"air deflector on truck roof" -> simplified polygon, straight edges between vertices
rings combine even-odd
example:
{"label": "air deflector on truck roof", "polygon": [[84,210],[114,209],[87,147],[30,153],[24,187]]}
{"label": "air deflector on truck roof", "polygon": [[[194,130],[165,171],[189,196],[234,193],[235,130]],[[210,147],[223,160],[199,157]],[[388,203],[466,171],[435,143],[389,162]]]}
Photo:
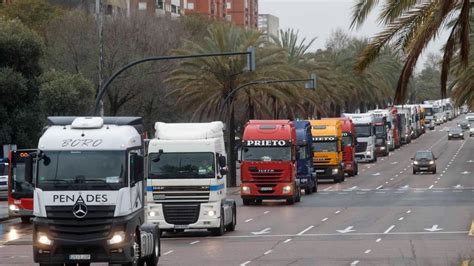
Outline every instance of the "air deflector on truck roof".
{"label": "air deflector on truck roof", "polygon": [[[104,125],[120,125],[118,126],[126,125],[133,126],[139,133],[143,133],[143,119],[140,117],[92,117],[95,118],[101,118]],[[80,117],[66,116],[59,116],[55,117],[48,117],[48,126],[61,126],[72,125],[74,120]],[[86,118],[85,116],[81,118]]]}

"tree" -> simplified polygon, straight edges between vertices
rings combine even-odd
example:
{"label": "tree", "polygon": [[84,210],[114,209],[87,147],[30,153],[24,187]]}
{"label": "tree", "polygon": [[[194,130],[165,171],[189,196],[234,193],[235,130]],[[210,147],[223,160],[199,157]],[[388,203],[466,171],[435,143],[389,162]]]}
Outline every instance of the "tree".
{"label": "tree", "polygon": [[6,5],[1,11],[0,9],[0,15],[2,15],[9,19],[16,19],[20,20],[23,24],[32,29],[38,32],[43,33],[45,28],[50,21],[61,14],[60,10],[51,5],[44,0],[20,0],[18,1],[14,1],[10,4]]}
{"label": "tree", "polygon": [[415,76],[414,81],[414,90],[411,91],[410,96],[411,102],[420,103],[426,100],[436,100],[441,98],[440,89],[440,64],[442,59],[439,55],[433,54],[429,54],[428,59],[425,63],[423,68],[419,74]]}
{"label": "tree", "polygon": [[406,55],[405,62],[396,87],[395,98],[395,103],[402,103],[407,94],[409,82],[419,57],[428,45],[446,25],[450,31],[450,35],[445,45],[442,63],[440,88],[442,98],[446,97],[446,86],[451,62],[455,53],[455,47],[459,44],[459,56],[462,68],[466,68],[468,64],[470,44],[469,35],[469,21],[472,5],[471,0],[461,0],[397,1],[386,0],[382,5],[380,1],[368,0],[356,0],[353,12],[352,26],[360,26],[366,19],[371,10],[379,3],[383,6],[378,18],[386,27],[383,31],[377,34],[370,42],[361,54],[356,66],[357,71],[365,69],[380,53],[383,47],[391,43]]}
{"label": "tree", "polygon": [[43,45],[40,37],[17,20],[6,20],[0,17],[0,126],[1,130],[0,137],[0,144],[16,144],[20,147],[27,148],[34,147],[41,128],[41,111],[38,104],[38,91],[36,83],[36,78],[41,72],[40,64],[39,60],[43,54]]}
{"label": "tree", "polygon": [[[192,112],[194,120],[220,119],[220,109],[226,96],[234,89],[252,80],[261,80],[284,79],[289,77],[291,73],[284,64],[285,52],[280,48],[263,46],[263,40],[260,32],[242,29],[230,24],[215,24],[208,27],[208,34],[200,42],[188,40],[181,49],[176,50],[177,54],[187,55],[194,54],[227,52],[232,51],[245,51],[249,46],[257,47],[256,60],[257,70],[251,73],[243,71],[246,65],[246,57],[215,57],[199,58],[191,60],[181,61],[176,69],[171,72],[167,82],[177,87],[170,94],[177,97],[177,104]],[[280,100],[286,99],[289,95],[273,86],[249,87],[245,90],[235,95],[226,108],[228,131],[228,139],[231,185],[235,185],[235,133],[236,127],[235,112],[250,105],[261,107],[266,105],[265,97],[274,97]]]}
{"label": "tree", "polygon": [[73,116],[88,115],[90,108],[94,103],[94,88],[92,83],[80,74],[69,74],[64,72],[60,72],[52,70],[43,74],[40,79],[40,94],[39,96],[42,109],[45,115],[64,116]]}

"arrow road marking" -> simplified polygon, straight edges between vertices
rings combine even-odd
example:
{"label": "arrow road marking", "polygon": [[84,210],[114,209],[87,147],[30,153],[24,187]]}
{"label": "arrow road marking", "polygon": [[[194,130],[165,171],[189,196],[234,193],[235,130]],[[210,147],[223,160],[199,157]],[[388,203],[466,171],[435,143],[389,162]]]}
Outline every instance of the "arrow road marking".
{"label": "arrow road marking", "polygon": [[346,233],[353,232],[357,230],[353,230],[351,229],[355,227],[352,226],[349,226],[343,230],[337,230],[337,232],[345,234],[343,233]]}
{"label": "arrow road marking", "polygon": [[434,232],[443,230],[443,228],[438,228],[438,225],[433,225],[432,228],[425,228],[423,229],[430,232]]}
{"label": "arrow road marking", "polygon": [[349,265],[353,266],[357,265],[359,262],[360,261],[356,260],[354,261]]}
{"label": "arrow road marking", "polygon": [[466,162],[468,163],[474,163],[474,160],[470,160],[468,161]]}
{"label": "arrow road marking", "polygon": [[457,185],[452,188],[460,189],[464,187],[463,186],[459,184],[457,184]]}
{"label": "arrow road marking", "polygon": [[466,171],[462,172],[461,173],[461,174],[466,175],[470,174],[472,172]]}
{"label": "arrow road marking", "polygon": [[405,186],[399,188],[402,189],[409,189],[409,185],[405,185]]}
{"label": "arrow road marking", "polygon": [[251,233],[254,235],[259,235],[266,234],[270,233],[271,228],[266,228],[260,231],[254,232]]}
{"label": "arrow road marking", "polygon": [[374,174],[372,175],[374,176],[379,176],[381,174],[378,172]]}
{"label": "arrow road marking", "polygon": [[356,189],[357,187],[358,186],[354,186],[345,190],[346,191],[352,191]]}

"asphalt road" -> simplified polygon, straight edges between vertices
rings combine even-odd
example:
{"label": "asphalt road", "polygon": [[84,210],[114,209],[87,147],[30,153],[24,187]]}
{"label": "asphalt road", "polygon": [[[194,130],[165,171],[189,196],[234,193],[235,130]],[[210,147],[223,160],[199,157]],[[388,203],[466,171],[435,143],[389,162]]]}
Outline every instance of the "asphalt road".
{"label": "asphalt road", "polygon": [[[162,240],[162,255],[159,265],[474,265],[474,236],[469,236],[474,217],[474,137],[463,140],[447,140],[447,128],[454,125],[459,118],[428,132],[408,145],[391,153],[389,157],[380,158],[376,164],[361,164],[359,176],[347,179],[341,184],[326,183],[319,185],[319,193],[302,197],[302,202],[288,207],[284,202],[270,201],[258,206],[243,206],[238,195],[228,193],[238,201],[238,224],[235,232],[227,233],[221,237],[213,237],[204,232],[188,232],[180,234],[167,234]],[[0,223],[0,265],[32,265],[31,230],[30,225],[23,225],[16,219]],[[412,174],[411,161],[415,151],[430,148],[437,157],[437,174]]]}

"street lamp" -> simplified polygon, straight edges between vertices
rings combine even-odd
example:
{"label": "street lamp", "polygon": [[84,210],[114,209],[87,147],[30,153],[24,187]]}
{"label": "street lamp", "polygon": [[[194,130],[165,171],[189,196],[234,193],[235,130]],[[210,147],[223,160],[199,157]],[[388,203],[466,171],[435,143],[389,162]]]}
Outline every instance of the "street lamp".
{"label": "street lamp", "polygon": [[249,47],[246,52],[225,52],[221,53],[199,54],[191,55],[173,56],[169,56],[149,57],[134,61],[124,66],[118,70],[108,79],[99,92],[96,98],[95,105],[94,114],[99,116],[100,108],[100,103],[104,95],[112,81],[119,75],[126,70],[136,65],[151,61],[160,61],[169,60],[188,59],[192,58],[213,57],[232,56],[241,55],[247,55],[247,66],[245,70],[250,71],[255,71],[255,47]]}
{"label": "street lamp", "polygon": [[[230,101],[232,102],[233,97],[239,90],[243,89],[252,85],[265,84],[288,83],[302,82],[306,82],[305,87],[307,89],[316,89],[316,75],[311,73],[310,78],[304,79],[297,79],[275,80],[262,80],[252,81],[242,85],[232,90],[225,98],[220,108],[219,118],[221,118],[227,103]],[[234,142],[232,139],[234,135],[234,129],[229,126],[228,131],[228,142],[229,146],[228,147],[228,160],[230,168],[229,167],[230,181],[230,186],[236,186],[235,160],[234,155],[234,148],[233,146]],[[229,116],[232,116],[232,108],[230,103],[229,108]]]}

